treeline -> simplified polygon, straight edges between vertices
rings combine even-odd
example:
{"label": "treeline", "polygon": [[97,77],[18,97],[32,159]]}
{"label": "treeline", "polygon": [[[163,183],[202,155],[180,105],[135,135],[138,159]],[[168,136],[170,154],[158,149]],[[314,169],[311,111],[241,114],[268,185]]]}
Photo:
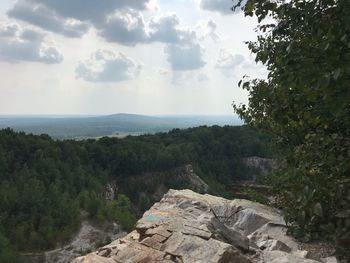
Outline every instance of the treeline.
{"label": "treeline", "polygon": [[[249,171],[240,163],[241,157],[256,156],[270,156],[270,151],[267,146],[269,138],[248,127],[202,127],[184,130],[177,129],[167,133],[123,138],[104,138],[97,140],[73,141],[56,141],[45,135],[37,136],[14,132],[10,129],[0,130],[0,262],[15,262],[14,258],[19,259],[15,251],[32,251],[49,249],[67,241],[79,226],[81,219],[81,211],[86,211],[91,219],[101,223],[108,221],[117,221],[127,230],[131,229],[136,220],[132,210],[132,205],[127,195],[136,194],[146,189],[121,189],[116,199],[108,201],[101,197],[107,183],[111,181],[123,182],[127,184],[129,177],[153,171],[163,171],[189,163],[193,164],[198,174],[211,185],[213,192],[220,185],[233,181],[249,178]],[[171,187],[183,187],[172,184]],[[165,182],[172,182],[169,177]]]}

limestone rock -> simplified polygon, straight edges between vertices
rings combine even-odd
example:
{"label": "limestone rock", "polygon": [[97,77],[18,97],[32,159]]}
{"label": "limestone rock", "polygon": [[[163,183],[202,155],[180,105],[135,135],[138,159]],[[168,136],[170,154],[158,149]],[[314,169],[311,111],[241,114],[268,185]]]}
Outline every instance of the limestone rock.
{"label": "limestone rock", "polygon": [[202,193],[207,193],[209,189],[209,186],[197,175],[195,173],[193,169],[192,165],[187,165],[182,168],[178,169],[178,179],[181,181],[189,182],[189,183],[193,188],[196,191]]}
{"label": "limestone rock", "polygon": [[286,228],[281,215],[272,208],[246,200],[235,200],[231,201],[215,196],[198,194],[189,190],[176,191],[171,189],[161,201],[153,205],[151,209],[144,214],[137,224],[134,231],[122,238],[114,241],[110,244],[89,255],[75,259],[73,263],[86,263],[90,262],[113,263],[177,262],[186,263],[284,263],[316,263],[317,261],[305,258],[307,252],[299,250],[296,241],[292,238],[286,235]]}
{"label": "limestone rock", "polygon": [[107,200],[114,200],[116,198],[118,191],[118,187],[116,182],[114,181],[110,182],[105,186],[104,192],[103,190],[102,194],[102,197]]}
{"label": "limestone rock", "polygon": [[253,156],[251,157],[243,158],[242,161],[247,167],[251,168],[258,169],[258,174],[254,175],[253,174],[253,179],[255,182],[256,179],[260,174],[264,176],[268,175],[272,168],[276,166],[277,162],[275,159],[271,159],[258,157],[257,156]]}

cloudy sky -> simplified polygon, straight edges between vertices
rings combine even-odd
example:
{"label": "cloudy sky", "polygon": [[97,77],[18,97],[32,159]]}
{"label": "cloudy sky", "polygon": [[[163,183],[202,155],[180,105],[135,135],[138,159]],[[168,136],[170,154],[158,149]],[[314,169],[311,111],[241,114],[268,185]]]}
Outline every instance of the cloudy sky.
{"label": "cloudy sky", "polygon": [[148,114],[232,114],[232,101],[243,102],[247,100],[245,93],[237,87],[238,80],[245,74],[259,77],[264,75],[264,68],[255,64],[244,42],[257,38],[254,30],[256,23],[254,19],[244,17],[242,12],[231,13],[232,0],[34,0],[0,0],[0,114],[110,114],[120,112]]}

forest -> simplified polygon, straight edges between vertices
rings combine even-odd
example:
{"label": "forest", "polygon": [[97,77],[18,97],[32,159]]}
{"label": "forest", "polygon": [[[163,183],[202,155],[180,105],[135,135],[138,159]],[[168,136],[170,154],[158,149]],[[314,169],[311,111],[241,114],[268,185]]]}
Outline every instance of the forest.
{"label": "forest", "polygon": [[[241,162],[242,158],[252,156],[269,157],[272,152],[269,146],[270,138],[247,126],[208,127],[204,126],[185,130],[175,129],[167,133],[160,133],[153,135],[131,136],[122,139],[105,137],[98,140],[92,139],[80,141],[70,140],[54,140],[46,135],[31,135],[6,129],[0,131],[0,256],[0,262],[22,262],[18,252],[40,251],[51,249],[68,241],[80,224],[83,211],[87,212],[89,218],[97,223],[117,221],[126,231],[132,229],[136,220],[133,204],[146,189],[138,187],[127,188],[120,187],[116,200],[106,200],[101,195],[106,184],[112,180],[127,187],[130,177],[141,176],[146,172],[164,171],[186,164],[192,164],[196,172],[210,186],[212,194],[225,195],[224,185],[239,180],[250,178],[249,169],[245,169]],[[186,185],[173,185],[171,178],[166,178],[165,182],[168,187],[186,188]]]}

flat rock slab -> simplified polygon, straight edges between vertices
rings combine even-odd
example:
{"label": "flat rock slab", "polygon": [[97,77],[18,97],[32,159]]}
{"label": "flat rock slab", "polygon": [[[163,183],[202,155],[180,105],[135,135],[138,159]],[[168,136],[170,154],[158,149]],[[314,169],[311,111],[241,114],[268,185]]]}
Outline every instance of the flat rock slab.
{"label": "flat rock slab", "polygon": [[207,263],[263,263],[280,262],[311,263],[320,262],[306,258],[307,252],[298,250],[294,239],[286,235],[284,221],[280,214],[272,208],[249,201],[236,199],[232,201],[209,195],[203,195],[187,190],[176,191],[171,190],[138,221],[134,231],[123,238],[119,239],[91,254],[75,259],[73,263],[146,263],[150,262]]}

